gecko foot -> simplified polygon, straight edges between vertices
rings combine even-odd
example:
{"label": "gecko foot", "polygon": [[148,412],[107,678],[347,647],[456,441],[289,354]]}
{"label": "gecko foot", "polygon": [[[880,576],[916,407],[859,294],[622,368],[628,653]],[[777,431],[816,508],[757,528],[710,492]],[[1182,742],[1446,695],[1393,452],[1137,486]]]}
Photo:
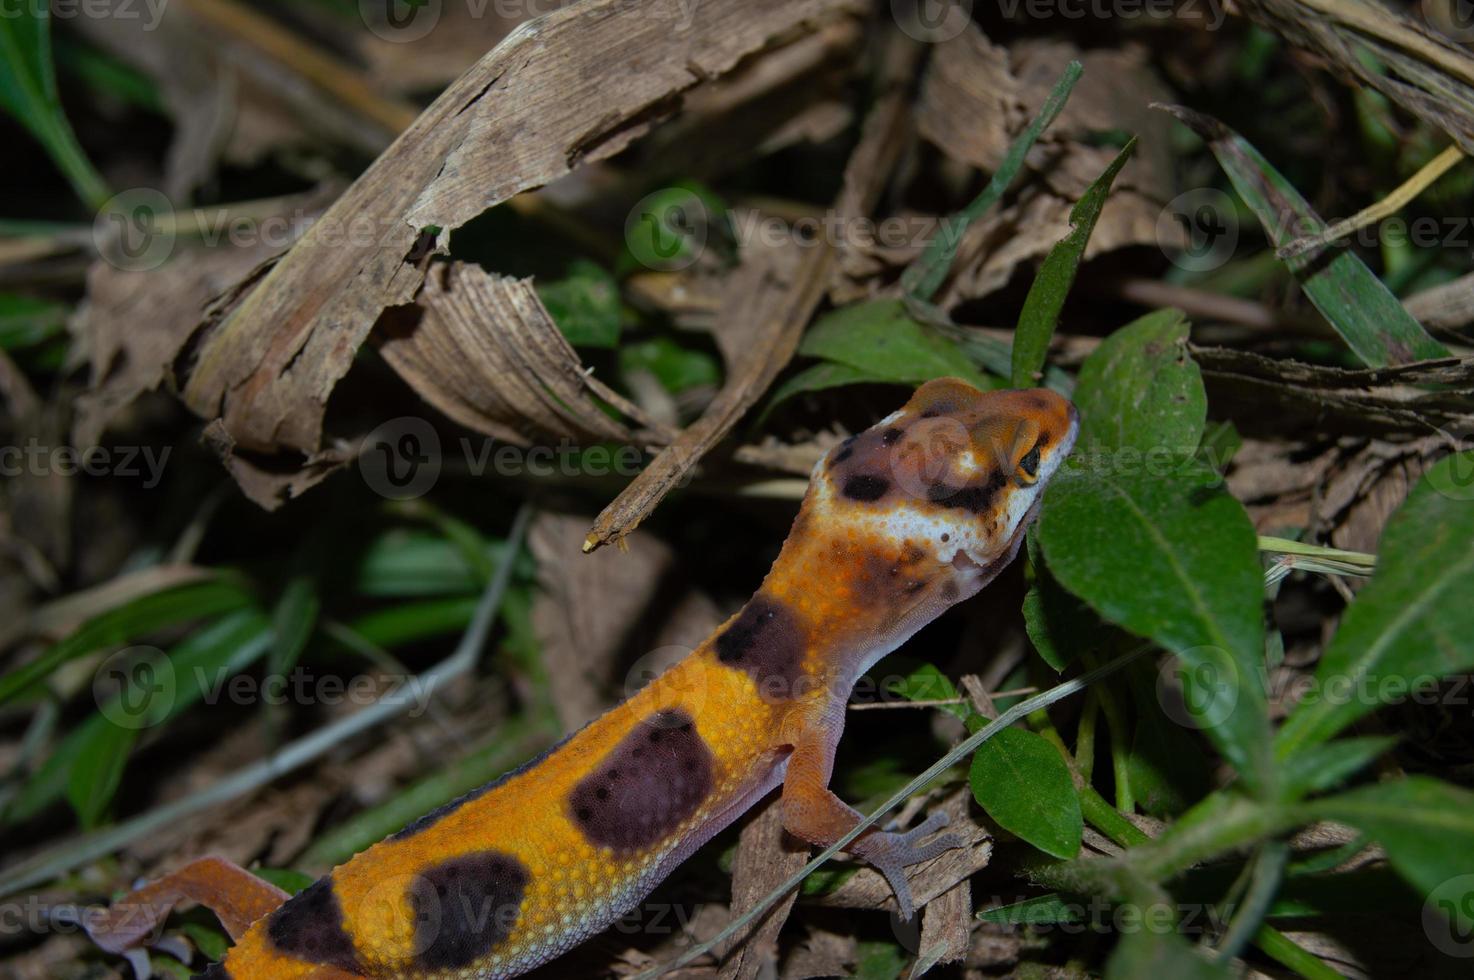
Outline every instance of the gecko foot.
{"label": "gecko foot", "polygon": [[902,921],[910,920],[915,914],[914,902],[904,870],[907,866],[933,859],[949,850],[964,846],[965,842],[962,836],[954,833],[945,834],[926,844],[917,843],[923,838],[948,825],[951,819],[944,811],[935,811],[921,824],[905,833],[877,832],[858,839],[845,848],[852,854],[865,860],[883,874],[895,894]]}

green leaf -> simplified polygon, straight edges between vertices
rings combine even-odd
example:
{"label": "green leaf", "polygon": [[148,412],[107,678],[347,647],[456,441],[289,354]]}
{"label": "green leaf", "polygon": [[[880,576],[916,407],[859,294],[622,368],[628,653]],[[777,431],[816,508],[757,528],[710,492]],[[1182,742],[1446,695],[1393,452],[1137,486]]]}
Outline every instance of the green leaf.
{"label": "green leaf", "polygon": [[40,141],[84,203],[95,210],[100,209],[110,196],[107,186],[86,158],[62,110],[51,55],[49,5],[42,3],[13,4],[0,19],[0,107],[14,116]]}
{"label": "green leaf", "polygon": [[156,593],[142,596],[93,618],[34,660],[0,677],[0,703],[11,700],[67,662],[103,647],[124,643],[162,628],[242,607],[250,601],[249,596],[236,584],[225,581],[208,581],[182,585]]}
{"label": "green leaf", "polygon": [[1049,571],[1038,542],[1038,535],[1032,529],[1026,539],[1029,562],[1034,569],[1035,579],[1025,596],[1022,607],[1026,633],[1038,653],[1056,672],[1060,672],[1083,651],[1095,649],[1102,637],[1101,619],[1083,602],[1060,585]]}
{"label": "green leaf", "polygon": [[1022,167],[1026,156],[1042,132],[1062,111],[1075,84],[1083,73],[1083,66],[1077,61],[1071,61],[1030,124],[1013,142],[985,188],[966,208],[943,223],[937,235],[920,255],[902,274],[901,283],[906,293],[919,300],[931,300],[945,279],[967,228],[984,214],[1004,193]]}
{"label": "green leaf", "polygon": [[256,661],[266,652],[272,637],[270,623],[260,611],[250,607],[229,613],[175,645],[167,661],[172,670],[172,684],[166,684],[156,691],[141,690],[142,701],[136,700],[119,714],[114,711],[95,712],[59,743],[39,769],[33,774],[6,812],[6,819],[18,821],[28,819],[62,796],[75,762],[84,745],[104,737],[98,730],[119,728],[109,717],[131,720],[141,729],[170,721],[209,694],[218,694],[226,681]]}
{"label": "green leaf", "polygon": [[900,300],[888,299],[855,304],[832,312],[820,318],[805,335],[799,349],[801,354],[849,366],[867,374],[872,379],[917,384],[939,377],[954,376],[980,387],[987,387],[988,383],[969,358],[951,341],[911,317]]}
{"label": "green leaf", "polygon": [[1306,747],[1288,757],[1283,763],[1284,789],[1287,794],[1299,795],[1319,792],[1332,788],[1362,769],[1388,750],[1396,742],[1394,738],[1369,736],[1345,739]]}
{"label": "green leaf", "polygon": [[[1160,930],[1154,923],[1144,928],[1139,923],[1133,928],[1123,928],[1123,937],[1117,945],[1106,965],[1105,980],[1141,980],[1145,978],[1158,978],[1174,980],[1233,980],[1237,976],[1228,966],[1219,964],[1209,959],[1175,932]],[[1139,915],[1150,917],[1159,909],[1171,911],[1170,906],[1158,905],[1136,910]]]}
{"label": "green leaf", "polygon": [[1012,353],[1011,382],[1015,388],[1034,387],[1040,383],[1049,345],[1088,242],[1115,178],[1134,150],[1137,141],[1132,137],[1102,174],[1087,188],[1070,212],[1071,231],[1051,248],[1034,279],[1021,311],[1015,332]]}
{"label": "green leaf", "polygon": [[[890,692],[911,701],[927,702],[934,701],[949,701],[960,697],[954,685],[939,669],[928,663],[923,663],[904,677],[892,681],[889,688]],[[967,723],[975,713],[966,701],[959,701],[955,704],[940,705],[941,709]]]}
{"label": "green leaf", "polygon": [[1066,901],[1059,893],[1052,893],[981,911],[976,914],[977,920],[1002,925],[1049,925],[1074,922],[1079,919],[1081,910],[1079,904]]}
{"label": "green leaf", "polygon": [[1221,489],[1217,475],[1185,462],[1177,475],[1157,475],[1142,468],[1092,472],[1064,468],[1046,489],[1037,531],[1051,570],[1059,582],[1110,621],[1171,651],[1181,662],[1190,719],[1205,731],[1252,787],[1269,781],[1269,726],[1262,666],[1262,581],[1254,529],[1241,505]]}
{"label": "green leaf", "polygon": [[33,346],[63,334],[67,312],[64,306],[22,295],[0,293],[0,349],[10,351]]}
{"label": "green leaf", "polygon": [[1211,766],[1196,742],[1183,738],[1182,728],[1166,715],[1157,701],[1156,674],[1145,661],[1128,670],[1130,688],[1136,708],[1136,722],[1126,763],[1129,784],[1138,804],[1149,814],[1161,818],[1180,814],[1209,791],[1211,782]]}
{"label": "green leaf", "polygon": [[777,406],[798,394],[864,383],[911,385],[908,382],[876,377],[867,371],[836,362],[824,362],[811,366],[794,375],[776,388],[756,421],[758,427]]}
{"label": "green leaf", "polygon": [[891,942],[868,941],[857,944],[856,951],[856,967],[855,980],[898,980],[905,968],[907,957],[903,950]]}
{"label": "green leaf", "polygon": [[[1160,455],[1189,456],[1199,447],[1206,419],[1206,397],[1199,368],[1187,352],[1189,325],[1180,310],[1165,309],[1147,315],[1111,333],[1082,365],[1073,399],[1082,416],[1082,444],[1088,448],[1124,449]],[[1119,459],[1130,466],[1130,457],[1122,453]]]}
{"label": "green leaf", "polygon": [[1382,844],[1392,867],[1447,915],[1456,914],[1465,937],[1474,926],[1474,866],[1469,859],[1474,853],[1474,794],[1428,777],[1415,776],[1361,788],[1309,803],[1303,809],[1310,818],[1336,820],[1358,828]]}
{"label": "green leaf", "polygon": [[1281,729],[1276,749],[1283,759],[1308,744],[1323,742],[1391,697],[1403,697],[1438,677],[1474,668],[1474,529],[1474,485],[1467,476],[1474,472],[1474,451],[1445,457],[1427,472],[1388,523],[1382,535],[1375,575],[1351,604],[1317,668],[1315,685]]}
{"label": "green leaf", "polygon": [[321,605],[316,577],[304,573],[290,578],[273,611],[272,621],[274,640],[268,668],[273,675],[287,675],[295,667],[316,625]]}
{"label": "green leaf", "polygon": [[121,781],[128,756],[137,739],[139,729],[109,725],[91,727],[78,746],[73,759],[67,786],[67,796],[83,827],[89,829],[98,825],[111,802]]}
{"label": "green leaf", "polygon": [[683,348],[669,337],[658,337],[650,340],[619,345],[620,373],[626,375],[636,371],[646,371],[653,375],[667,391],[677,394],[702,386],[715,386],[720,382],[721,372],[716,359],[708,352]]}
{"label": "green leaf", "polygon": [[1084,825],[1079,800],[1068,767],[1055,746],[1040,735],[1020,728],[1004,728],[978,748],[972,759],[969,778],[974,796],[993,821],[1046,853],[1059,858],[1072,858],[1079,853]]}
{"label": "green leaf", "polygon": [[594,262],[578,258],[569,264],[565,278],[537,285],[537,291],[542,302],[567,340],[575,346],[613,348],[618,345],[622,319],[622,304],[618,283],[613,274]]}
{"label": "green leaf", "polygon": [[[1448,349],[1430,336],[1394,295],[1349,248],[1337,245],[1285,260],[1287,266],[1300,283],[1305,294],[1367,366],[1380,367],[1449,356]],[[1258,217],[1272,245],[1278,249],[1298,237],[1323,231],[1327,226],[1292,185],[1253,146],[1219,121],[1181,107],[1168,107],[1174,115],[1196,131],[1206,141],[1241,197]]]}

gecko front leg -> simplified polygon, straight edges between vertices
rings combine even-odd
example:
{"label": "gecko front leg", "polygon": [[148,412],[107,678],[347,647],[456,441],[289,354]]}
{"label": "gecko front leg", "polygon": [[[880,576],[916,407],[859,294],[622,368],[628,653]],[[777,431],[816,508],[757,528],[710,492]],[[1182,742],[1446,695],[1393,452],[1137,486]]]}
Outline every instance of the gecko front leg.
{"label": "gecko front leg", "polygon": [[[827,847],[851,831],[864,817],[838,797],[829,787],[838,739],[843,725],[844,702],[836,701],[827,707],[818,723],[807,727],[796,741],[788,765],[781,798],[785,830],[818,847]],[[844,849],[870,864],[884,876],[894,892],[902,920],[910,920],[916,910],[904,868],[934,858],[966,843],[960,835],[948,833],[922,844],[922,840],[948,824],[949,816],[939,809],[913,830],[902,833],[887,832],[871,826]]]}

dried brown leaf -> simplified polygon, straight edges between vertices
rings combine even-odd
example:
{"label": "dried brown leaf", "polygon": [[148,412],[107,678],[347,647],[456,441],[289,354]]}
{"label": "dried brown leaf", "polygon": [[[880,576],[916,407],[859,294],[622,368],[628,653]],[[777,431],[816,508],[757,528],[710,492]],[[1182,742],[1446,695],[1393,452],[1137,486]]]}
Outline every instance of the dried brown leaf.
{"label": "dried brown leaf", "polygon": [[[632,442],[632,430],[603,412],[594,399],[609,403],[638,420],[644,413],[588,374],[538,297],[530,281],[495,275],[472,263],[436,263],[414,305],[392,310],[383,319],[378,333],[382,356],[421,397],[463,426],[525,446],[543,438]],[[659,435],[663,427],[644,419]]]}
{"label": "dried brown leaf", "polygon": [[[733,896],[730,913],[734,918],[752,908],[775,888],[803,867],[807,861],[809,848],[786,833],[783,827],[781,800],[773,793],[766,802],[758,807],[742,829],[733,867]],[[734,940],[724,958],[719,975],[722,980],[752,980],[765,972],[771,974],[776,955],[777,939],[797,899],[797,889],[780,900]]]}
{"label": "dried brown leaf", "polygon": [[[205,330],[183,393],[192,410],[218,422],[230,445],[291,460],[292,452],[311,459],[322,451],[326,402],[384,309],[412,302],[424,281],[424,263],[412,257],[422,229],[434,225],[443,244],[450,231],[497,203],[568,173],[575,165],[616,153],[673,107],[680,94],[793,31],[825,22],[850,8],[842,0],[760,1],[691,7],[689,18],[677,19],[679,5],[632,7],[621,0],[589,0],[522,26],[441,95],[362,176],[250,294]],[[352,228],[368,229],[368,235],[345,234]]]}
{"label": "dried brown leaf", "polygon": [[582,516],[544,512],[539,514],[529,532],[529,547],[537,563],[540,589],[532,607],[532,624],[541,649],[555,708],[565,731],[574,731],[608,707],[608,684],[615,659],[674,564],[672,549],[646,533],[631,538],[626,554],[607,553],[581,558],[581,547],[588,520]]}

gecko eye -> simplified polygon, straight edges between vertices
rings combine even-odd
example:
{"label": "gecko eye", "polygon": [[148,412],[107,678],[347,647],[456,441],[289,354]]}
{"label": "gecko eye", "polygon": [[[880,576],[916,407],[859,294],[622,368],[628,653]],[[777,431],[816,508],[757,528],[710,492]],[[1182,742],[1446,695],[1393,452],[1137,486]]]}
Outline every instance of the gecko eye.
{"label": "gecko eye", "polygon": [[1028,483],[1033,483],[1037,478],[1040,455],[1040,450],[1037,443],[1033,448],[1021,458],[1018,464],[1018,468],[1022,481]]}

